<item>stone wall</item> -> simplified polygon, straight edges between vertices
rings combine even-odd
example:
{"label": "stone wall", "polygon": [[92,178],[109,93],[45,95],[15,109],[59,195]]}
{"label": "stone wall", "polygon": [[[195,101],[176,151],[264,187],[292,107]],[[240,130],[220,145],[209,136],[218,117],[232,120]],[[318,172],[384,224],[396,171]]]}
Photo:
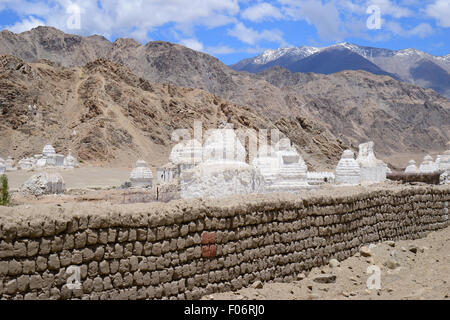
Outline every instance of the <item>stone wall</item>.
{"label": "stone wall", "polygon": [[[299,273],[327,263],[332,258],[342,260],[356,253],[361,245],[386,240],[423,238],[430,231],[444,228],[449,225],[448,215],[449,187],[423,186],[389,190],[377,189],[355,192],[339,191],[341,195],[327,196],[319,191],[314,195],[275,195],[235,197],[215,201],[179,200],[169,203],[121,205],[99,204],[81,204],[24,206],[0,209],[0,299],[67,299],[72,298],[95,299],[196,299],[206,294],[237,289],[259,280],[266,281],[291,281]],[[82,288],[69,289],[67,283],[69,266],[79,266]]]}

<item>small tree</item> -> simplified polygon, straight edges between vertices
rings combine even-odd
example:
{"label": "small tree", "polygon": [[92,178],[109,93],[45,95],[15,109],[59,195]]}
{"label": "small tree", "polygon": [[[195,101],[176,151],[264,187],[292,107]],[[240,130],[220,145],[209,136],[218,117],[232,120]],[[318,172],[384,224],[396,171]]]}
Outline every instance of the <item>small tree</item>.
{"label": "small tree", "polygon": [[8,179],[6,175],[1,175],[0,178],[0,206],[6,206],[10,205],[10,197],[9,190]]}

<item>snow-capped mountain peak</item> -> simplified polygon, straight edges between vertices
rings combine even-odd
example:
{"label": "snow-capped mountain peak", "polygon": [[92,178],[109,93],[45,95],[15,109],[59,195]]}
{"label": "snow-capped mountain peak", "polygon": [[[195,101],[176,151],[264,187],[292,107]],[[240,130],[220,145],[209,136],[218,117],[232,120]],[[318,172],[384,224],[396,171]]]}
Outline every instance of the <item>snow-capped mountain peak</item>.
{"label": "snow-capped mountain peak", "polygon": [[254,58],[253,63],[258,64],[266,64],[270,62],[278,59],[285,56],[298,56],[299,58],[303,58],[313,54],[320,51],[322,49],[320,48],[305,46],[300,47],[282,48],[273,50],[273,49],[266,50],[260,55]]}
{"label": "snow-capped mountain peak", "polygon": [[424,52],[412,48],[408,48],[408,49],[399,50],[395,52],[395,55],[400,56],[413,56],[417,55],[422,56],[429,55]]}

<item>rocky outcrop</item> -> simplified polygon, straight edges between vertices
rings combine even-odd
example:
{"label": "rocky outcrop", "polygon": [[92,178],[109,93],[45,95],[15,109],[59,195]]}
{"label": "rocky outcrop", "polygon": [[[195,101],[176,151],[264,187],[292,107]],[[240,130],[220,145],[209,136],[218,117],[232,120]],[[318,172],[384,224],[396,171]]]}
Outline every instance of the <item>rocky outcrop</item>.
{"label": "rocky outcrop", "polygon": [[53,194],[60,194],[64,193],[66,189],[64,180],[60,174],[56,173],[50,173],[44,172],[33,175],[29,180],[27,180],[24,184],[21,189],[22,192],[36,196],[48,195]]}

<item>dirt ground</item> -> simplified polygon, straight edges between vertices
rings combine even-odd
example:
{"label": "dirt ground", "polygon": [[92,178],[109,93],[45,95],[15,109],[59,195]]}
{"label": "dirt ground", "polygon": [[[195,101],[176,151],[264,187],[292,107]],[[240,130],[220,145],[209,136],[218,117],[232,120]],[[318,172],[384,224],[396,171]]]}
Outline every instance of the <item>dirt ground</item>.
{"label": "dirt ground", "polygon": [[[425,238],[412,241],[402,241],[378,243],[370,246],[369,252],[363,251],[363,255],[359,253],[333,267],[329,265],[321,268],[315,268],[308,274],[301,274],[297,276],[297,281],[290,283],[254,283],[251,288],[242,289],[238,291],[211,295],[203,298],[203,300],[314,300],[322,299],[333,300],[404,300],[416,300],[441,299],[450,300],[450,227],[446,229],[431,233]],[[369,290],[367,284],[369,277],[373,280],[374,273],[367,274],[368,267],[374,265],[380,267],[380,289],[373,288]],[[369,285],[376,285],[376,282],[370,281]],[[332,283],[317,283],[321,280]],[[333,283],[333,276],[337,277]]]}
{"label": "dirt ground", "polygon": [[[55,171],[61,174],[66,184],[67,189],[101,188],[107,188],[121,185],[129,179],[131,168],[114,168],[92,167],[80,167],[82,168],[70,169],[58,169],[46,170],[49,172]],[[8,177],[11,190],[20,188],[23,183],[33,175],[40,171],[31,171],[19,170],[12,172],[5,173]]]}

